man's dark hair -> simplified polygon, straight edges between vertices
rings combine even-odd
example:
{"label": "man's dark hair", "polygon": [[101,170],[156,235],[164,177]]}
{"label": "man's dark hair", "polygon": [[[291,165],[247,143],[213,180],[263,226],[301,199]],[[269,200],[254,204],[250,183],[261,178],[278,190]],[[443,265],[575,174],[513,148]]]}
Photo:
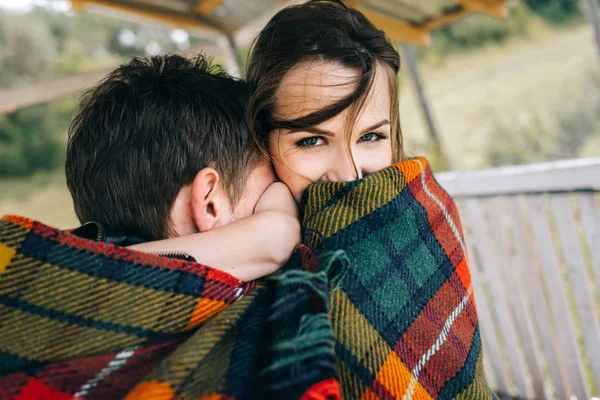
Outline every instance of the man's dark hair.
{"label": "man's dark hair", "polygon": [[168,55],[146,58],[136,58],[113,71],[94,88],[83,95],[76,115],[70,127],[66,160],[66,172],[67,184],[73,198],[76,215],[81,222],[98,221],[112,231],[138,235],[151,240],[166,238],[172,234],[169,217],[171,208],[178,193],[183,186],[192,182],[197,173],[205,167],[212,167],[218,172],[233,205],[237,204],[244,190],[249,175],[262,159],[262,153],[254,142],[245,122],[245,108],[249,95],[249,88],[245,82],[233,79],[202,56],[189,59],[176,55]]}

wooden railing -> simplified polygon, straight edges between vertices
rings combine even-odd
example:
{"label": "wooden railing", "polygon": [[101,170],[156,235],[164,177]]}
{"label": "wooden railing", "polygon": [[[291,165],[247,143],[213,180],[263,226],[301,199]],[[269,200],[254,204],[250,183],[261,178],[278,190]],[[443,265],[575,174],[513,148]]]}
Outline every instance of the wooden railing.
{"label": "wooden railing", "polygon": [[600,158],[592,158],[470,172],[437,174],[438,181],[457,201],[467,241],[476,303],[478,310],[484,353],[484,367],[490,385],[498,391],[522,398],[589,399],[600,394]]}

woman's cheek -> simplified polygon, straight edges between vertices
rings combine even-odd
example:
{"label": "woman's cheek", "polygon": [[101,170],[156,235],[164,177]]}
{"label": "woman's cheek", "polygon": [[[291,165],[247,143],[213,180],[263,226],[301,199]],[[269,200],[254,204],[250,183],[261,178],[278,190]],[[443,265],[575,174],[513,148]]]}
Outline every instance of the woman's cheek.
{"label": "woman's cheek", "polygon": [[392,165],[393,156],[392,153],[391,144],[389,140],[379,142],[376,146],[368,145],[360,147],[360,145],[355,153],[355,160],[357,163],[357,167],[360,167],[363,171],[363,175],[376,172],[386,168]]}
{"label": "woman's cheek", "polygon": [[292,154],[288,154],[285,159],[285,163],[280,164],[276,169],[279,179],[289,187],[296,200],[299,201],[307,187],[312,183],[318,181],[320,177],[318,171],[319,163],[319,158],[314,151],[299,151]]}
{"label": "woman's cheek", "polygon": [[288,165],[285,165],[279,162],[274,162],[275,172],[277,177],[280,181],[287,185],[290,190],[295,198],[299,200],[296,192],[298,191],[297,177],[289,167]]}

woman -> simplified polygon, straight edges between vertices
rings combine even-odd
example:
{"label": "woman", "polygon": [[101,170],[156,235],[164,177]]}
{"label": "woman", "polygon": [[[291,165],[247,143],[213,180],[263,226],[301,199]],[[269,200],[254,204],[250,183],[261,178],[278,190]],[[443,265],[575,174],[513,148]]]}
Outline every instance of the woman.
{"label": "woman", "polygon": [[[247,122],[258,143],[272,159],[275,171],[304,209],[303,222],[304,244],[321,256],[331,253],[346,260],[342,271],[331,271],[331,262],[321,262],[333,291],[313,289],[321,301],[322,314],[308,312],[290,335],[289,319],[273,324],[272,336],[283,337],[274,347],[271,383],[276,397],[281,395],[276,388],[298,385],[312,373],[320,377],[334,376],[344,398],[493,398],[483,378],[477,320],[459,217],[452,199],[435,183],[425,159],[405,160],[399,118],[397,74],[400,66],[399,54],[383,34],[364,15],[336,0],[318,0],[285,9],[273,17],[257,38],[249,59],[247,77],[253,93],[247,108]],[[287,264],[276,288],[281,310],[305,295],[307,282],[316,286],[317,278],[298,279],[298,273]],[[335,336],[334,372],[326,367],[327,330],[309,329],[308,325],[317,323],[319,317]],[[335,389],[316,379],[311,388],[334,397]],[[303,261],[302,269],[313,271],[309,261]]]}
{"label": "woman", "polygon": [[[404,160],[399,118],[397,76],[400,65],[399,54],[385,37],[364,15],[336,0],[318,0],[284,9],[273,17],[257,38],[250,55],[247,76],[253,93],[247,107],[247,122],[262,150],[271,157],[278,178],[286,184],[303,210],[304,241],[280,274],[272,276],[268,320],[250,324],[260,326],[264,347],[256,346],[263,368],[257,385],[263,396],[271,398],[412,398],[493,398],[483,376],[481,345],[464,241],[457,210],[451,198],[435,183],[425,159]],[[242,371],[255,368],[251,362]]]}

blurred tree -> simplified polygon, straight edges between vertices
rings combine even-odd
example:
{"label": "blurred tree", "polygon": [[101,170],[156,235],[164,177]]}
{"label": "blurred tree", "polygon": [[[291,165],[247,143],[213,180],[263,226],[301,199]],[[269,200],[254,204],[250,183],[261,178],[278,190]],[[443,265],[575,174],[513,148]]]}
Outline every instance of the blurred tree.
{"label": "blurred tree", "polygon": [[579,0],[524,0],[524,2],[531,10],[550,22],[556,24],[561,24],[576,18],[582,17],[582,9]]}
{"label": "blurred tree", "polygon": [[503,21],[495,19],[486,15],[478,14],[470,16],[460,21],[442,28],[433,32],[433,39],[431,48],[422,48],[419,52],[421,56],[426,55],[443,58],[450,53],[458,51],[466,51],[478,48],[489,43],[502,43],[510,37],[514,35],[519,35],[526,32],[531,19],[531,12],[526,6],[519,2],[511,4],[509,20]]}
{"label": "blurred tree", "polygon": [[[62,12],[52,8],[36,7],[24,14],[0,10],[0,88],[26,85],[32,82],[118,65],[133,56],[144,56],[151,54],[177,51],[179,47],[173,38],[169,29],[160,26],[140,24],[98,14],[84,12],[75,14]],[[41,170],[59,167],[63,163],[66,134],[77,101],[70,99],[20,110],[8,115],[0,115],[0,176],[25,175]]]}
{"label": "blurred tree", "polygon": [[20,110],[8,115],[0,116],[0,176],[23,176],[39,170],[49,170],[59,167],[64,159],[64,150],[65,140],[64,133],[68,127],[71,115],[72,99],[66,101],[36,106]]}
{"label": "blurred tree", "polygon": [[46,21],[30,16],[15,14],[7,14],[0,11],[0,71],[0,87],[7,87],[17,86],[21,82],[29,80],[31,76],[40,75],[48,66],[56,54],[56,45],[51,31]]}

